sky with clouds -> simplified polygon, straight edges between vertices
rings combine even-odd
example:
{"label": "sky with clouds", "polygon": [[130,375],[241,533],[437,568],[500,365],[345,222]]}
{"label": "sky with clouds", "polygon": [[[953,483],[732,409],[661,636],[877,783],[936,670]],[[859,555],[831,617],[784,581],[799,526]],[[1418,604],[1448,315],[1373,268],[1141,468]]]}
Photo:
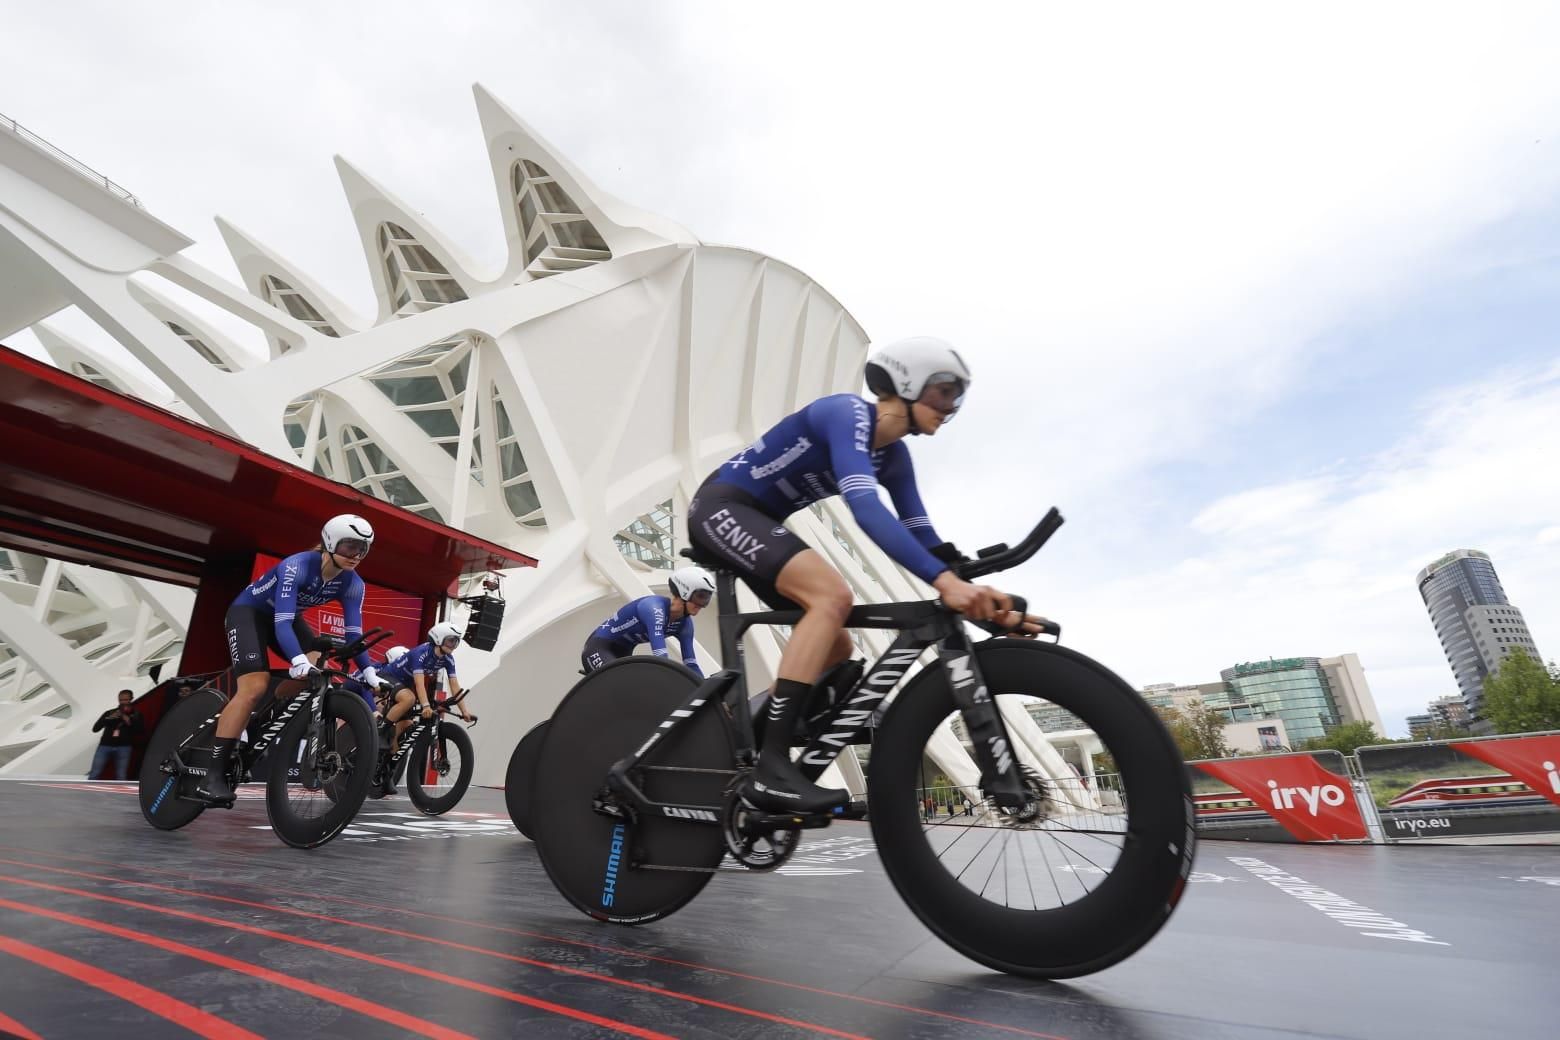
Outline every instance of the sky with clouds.
{"label": "sky with clouds", "polygon": [[188,256],[237,279],[211,217],[231,218],[368,314],[373,294],[330,157],[339,152],[423,213],[484,267],[501,265],[503,235],[469,86],[480,81],[608,191],[680,223],[704,240],[753,248],[799,266],[837,296],[876,340],[929,332],[957,342],[977,373],[966,411],[939,438],[914,445],[926,499],[942,533],[968,547],[1016,536],[1053,503],[1070,519],[1051,547],[1004,582],[1065,624],[1069,643],[1107,662],[1132,683],[1211,681],[1236,661],[1357,652],[1390,733],[1455,685],[1413,583],[1418,569],[1451,548],[1485,549],[1545,655],[1560,656],[1560,483],[1554,476],[1559,410],[1560,84],[1551,59],[1560,19],[1553,7],[1503,5],[1499,19],[1464,5],[1198,4],[1061,9],[1053,5],[604,3],[193,3],[33,5],[8,11],[0,111],[135,191],[152,212],[197,240]]}

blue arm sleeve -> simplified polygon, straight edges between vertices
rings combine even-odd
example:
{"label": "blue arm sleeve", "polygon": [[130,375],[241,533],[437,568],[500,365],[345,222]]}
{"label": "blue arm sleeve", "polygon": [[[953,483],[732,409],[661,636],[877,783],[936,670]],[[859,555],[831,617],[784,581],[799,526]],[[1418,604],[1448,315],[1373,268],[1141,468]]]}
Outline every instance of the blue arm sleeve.
{"label": "blue arm sleeve", "polygon": [[859,398],[842,396],[817,401],[807,411],[815,433],[829,445],[831,464],[842,496],[858,524],[883,551],[922,580],[929,583],[947,568],[913,537],[877,496],[878,482],[870,457],[871,418],[866,402]]}
{"label": "blue arm sleeve", "polygon": [[297,592],[307,572],[309,556],[314,556],[317,564],[318,554],[306,552],[286,558],[277,565],[277,585],[274,597],[274,627],[276,640],[289,662],[303,652],[292,629],[298,611]]}
{"label": "blue arm sleeve", "polygon": [[913,465],[907,446],[901,441],[890,445],[886,450],[886,457],[879,474],[882,485],[888,492],[898,514],[902,525],[921,545],[929,550],[942,543],[928,518],[915,481]]}
{"label": "blue arm sleeve", "polygon": [[666,611],[657,601],[657,597],[647,596],[638,601],[636,612],[646,632],[653,655],[660,657],[669,657],[669,652],[666,643]]}
{"label": "blue arm sleeve", "polygon": [[694,631],[694,619],[690,616],[686,616],[680,624],[677,636],[682,653],[683,663],[700,678],[705,677],[697,661]]}
{"label": "blue arm sleeve", "polygon": [[[349,642],[362,634],[362,607],[366,589],[363,581],[354,573],[340,600],[343,610],[345,637]],[[354,658],[359,670],[372,665],[372,661],[366,649]]]}

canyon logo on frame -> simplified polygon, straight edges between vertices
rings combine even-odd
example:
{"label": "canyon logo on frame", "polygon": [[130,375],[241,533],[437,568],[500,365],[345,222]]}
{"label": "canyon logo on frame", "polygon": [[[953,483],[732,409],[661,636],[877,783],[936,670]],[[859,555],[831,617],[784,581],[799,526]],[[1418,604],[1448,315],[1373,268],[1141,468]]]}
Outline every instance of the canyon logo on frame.
{"label": "canyon logo on frame", "polygon": [[1244,793],[1299,841],[1365,840],[1368,832],[1349,780],[1322,767],[1310,755],[1297,754],[1247,759],[1228,759],[1196,763],[1192,766]]}

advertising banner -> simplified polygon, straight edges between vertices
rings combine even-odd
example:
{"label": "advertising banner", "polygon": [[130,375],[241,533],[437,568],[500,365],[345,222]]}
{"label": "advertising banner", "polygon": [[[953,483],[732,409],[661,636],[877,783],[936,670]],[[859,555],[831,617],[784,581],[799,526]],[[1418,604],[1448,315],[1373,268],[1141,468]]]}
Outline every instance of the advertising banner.
{"label": "advertising banner", "polygon": [[[375,646],[370,653],[376,663],[382,660],[386,651],[393,645],[415,646],[423,640],[420,626],[422,614],[422,600],[418,596],[389,589],[367,581],[363,610],[364,631],[378,626],[390,630],[394,635]],[[302,616],[315,632],[341,637],[344,633],[344,620],[339,603],[331,603],[303,610]],[[265,554],[256,554],[251,580],[255,579],[279,562],[279,558]],[[286,668],[288,663],[271,651],[270,663],[273,668]]]}
{"label": "advertising banner", "polygon": [[[1341,757],[1336,751],[1313,754],[1294,754],[1209,760],[1190,763],[1195,782],[1198,771],[1221,782],[1231,793],[1222,797],[1208,785],[1194,783],[1194,796],[1198,806],[1198,826],[1210,834],[1234,830],[1232,824],[1245,823],[1248,830],[1258,812],[1272,819],[1291,839],[1304,842],[1366,840],[1369,833]],[[1335,760],[1335,768],[1327,768],[1318,759],[1324,754]],[[1257,833],[1230,836],[1260,837],[1260,827]]]}
{"label": "advertising banner", "polygon": [[1560,831],[1560,734],[1535,734],[1470,740],[1363,747],[1356,752],[1387,840],[1401,840]]}

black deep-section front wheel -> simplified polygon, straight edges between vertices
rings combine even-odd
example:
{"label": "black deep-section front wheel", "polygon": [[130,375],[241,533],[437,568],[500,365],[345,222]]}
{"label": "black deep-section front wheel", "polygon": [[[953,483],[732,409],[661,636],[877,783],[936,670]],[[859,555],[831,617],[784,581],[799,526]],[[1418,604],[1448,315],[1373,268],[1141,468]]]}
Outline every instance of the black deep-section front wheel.
{"label": "black deep-section front wheel", "polygon": [[534,788],[536,773],[536,765],[549,722],[545,720],[529,730],[516,745],[506,771],[504,791],[506,808],[517,830],[523,835],[529,838],[533,837],[530,819],[530,799]]}
{"label": "black deep-section front wheel", "polygon": [[406,769],[406,789],[409,800],[422,813],[433,816],[444,814],[455,807],[468,789],[474,768],[473,744],[469,735],[461,726],[442,721],[437,725],[428,727],[416,740],[409,752],[410,760]]}
{"label": "black deep-section front wheel", "polygon": [[[980,670],[1016,744],[1021,763],[1045,776],[1034,812],[1003,811],[975,786],[968,758],[951,752],[952,740],[966,739],[959,718],[942,665],[927,667],[896,697],[877,734],[869,769],[870,821],[880,858],[897,891],[921,921],[954,949],[996,970],[1032,977],[1065,978],[1096,972],[1128,957],[1158,933],[1179,900],[1196,851],[1189,778],[1176,746],[1155,712],[1117,676],[1085,656],[1052,644],[1000,638],[976,645]],[[1055,750],[1070,745],[1115,768],[1085,781]],[[971,813],[926,821],[922,803],[928,795],[941,802],[973,801]],[[1025,716],[1033,707],[1053,731],[1038,741]]]}
{"label": "black deep-section front wheel", "polygon": [[718,705],[707,705],[687,717],[646,756],[630,776],[650,799],[686,807],[686,816],[642,814],[637,821],[600,815],[592,804],[603,792],[611,765],[637,751],[699,685],[699,680],[683,666],[643,655],[615,661],[581,679],[561,703],[546,729],[534,774],[546,780],[530,797],[529,812],[533,838],[551,880],[565,898],[590,917],[624,925],[659,920],[683,906],[706,885],[725,853],[719,821],[724,791],[733,778],[733,748]]}
{"label": "black deep-section front wheel", "polygon": [[314,848],[331,840],[349,824],[367,797],[377,753],[377,738],[371,713],[360,696],[334,688],[325,693],[319,746],[314,769],[307,769],[306,757],[310,714],[306,705],[286,723],[267,755],[272,762],[267,785],[267,806],[272,828],[285,843],[300,848]]}
{"label": "black deep-section front wheel", "polygon": [[146,748],[139,774],[139,803],[144,816],[151,825],[161,830],[173,830],[183,827],[199,816],[206,806],[186,797],[197,783],[197,777],[166,772],[163,767],[171,766],[174,753],[187,765],[205,765],[211,748],[216,719],[227,702],[227,697],[215,688],[206,685],[184,697],[162,716]]}

